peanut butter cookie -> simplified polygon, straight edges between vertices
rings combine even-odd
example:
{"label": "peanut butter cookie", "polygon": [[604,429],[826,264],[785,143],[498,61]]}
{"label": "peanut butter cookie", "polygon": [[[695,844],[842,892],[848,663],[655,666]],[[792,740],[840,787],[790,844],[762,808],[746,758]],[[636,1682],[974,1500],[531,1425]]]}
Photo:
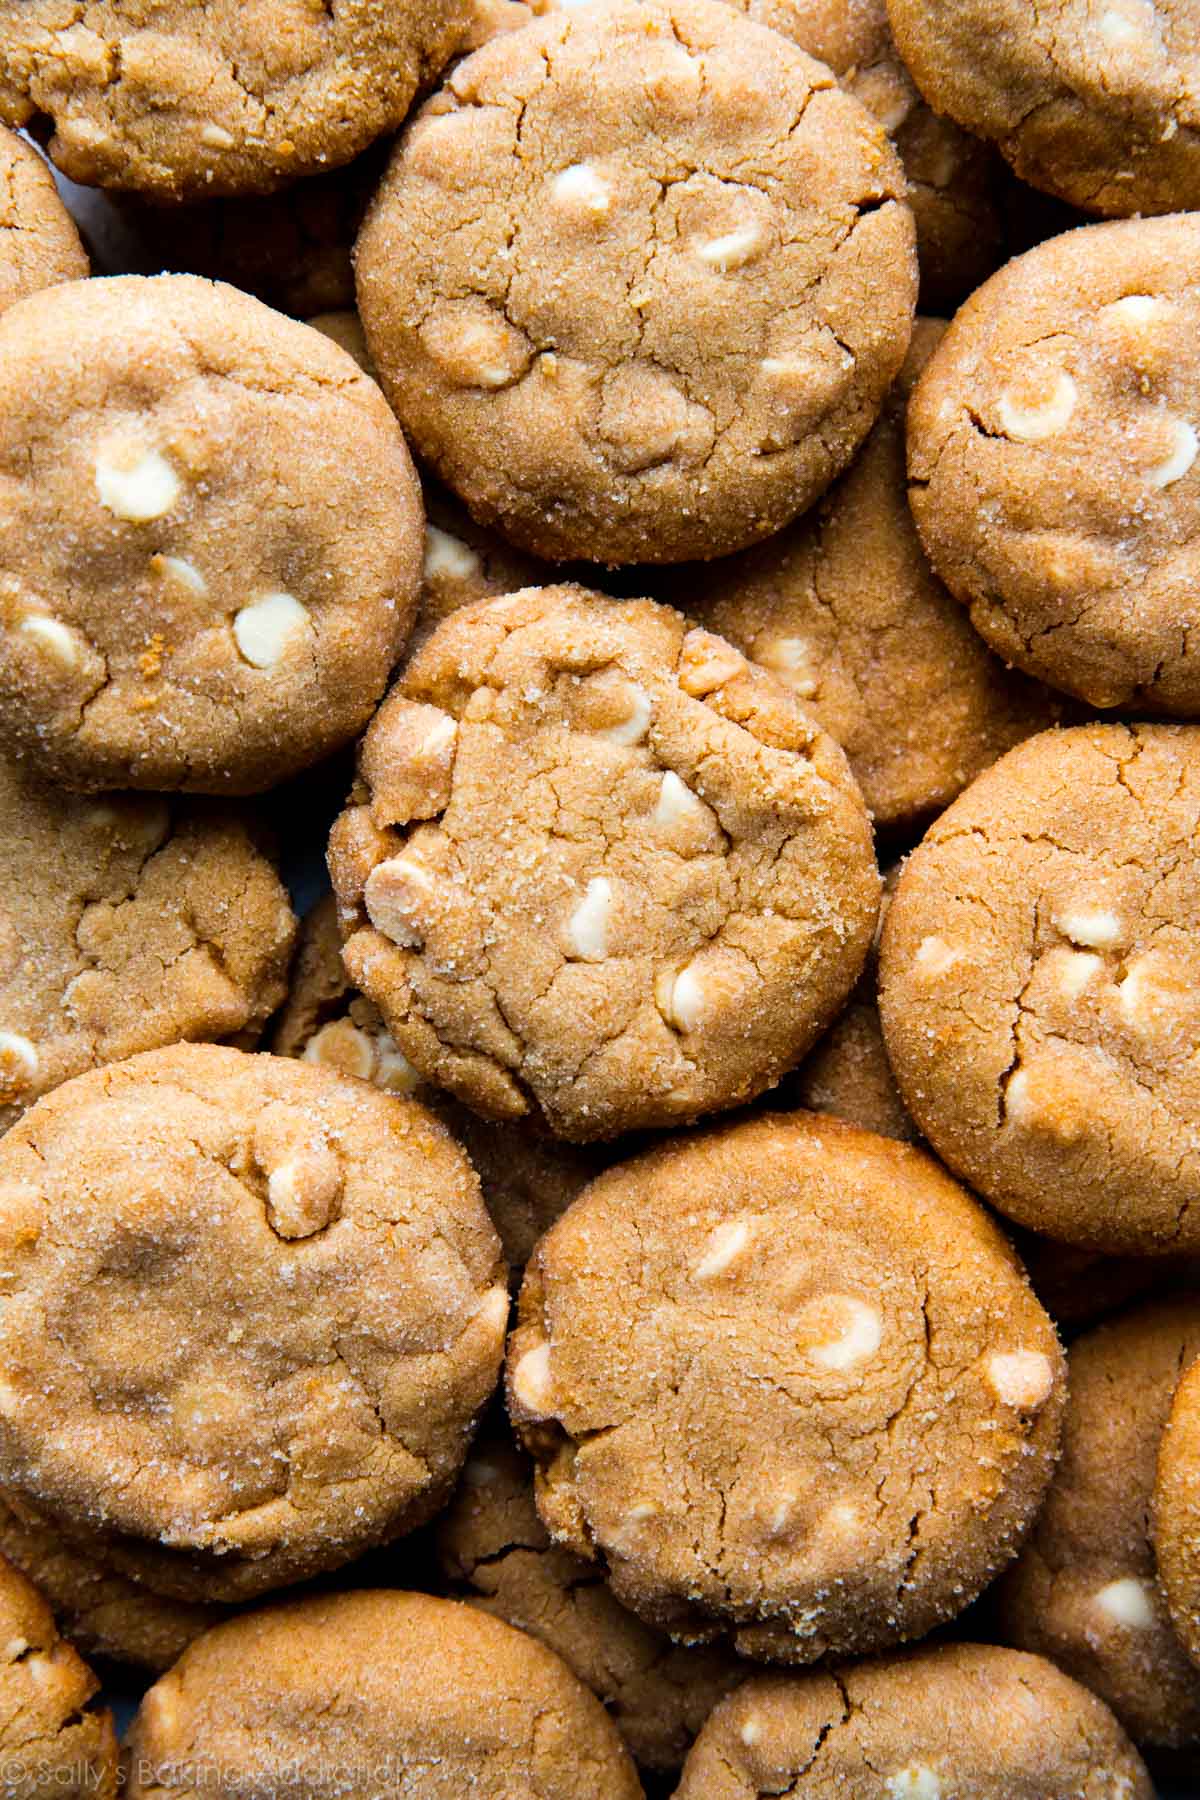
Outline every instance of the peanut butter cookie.
{"label": "peanut butter cookie", "polygon": [[89,261],[72,218],[57,194],[52,175],[30,145],[0,126],[0,311],[27,295],[64,281],[88,276]]}
{"label": "peanut butter cookie", "polygon": [[229,793],[261,790],[333,750],[366,723],[410,627],[416,604],[422,542],[420,491],[402,436],[378,389],[337,345],[234,290],[184,275],[71,283],[19,302],[0,317],[0,726],[8,742],[65,785],[88,788],[124,786]]}
{"label": "peanut butter cookie", "polygon": [[744,1655],[800,1663],[878,1648],[924,1633],[959,1612],[1012,1556],[1035,1513],[1053,1468],[1065,1382],[1057,1338],[1006,1242],[978,1205],[925,1154],[826,1117],[774,1115],[677,1139],[600,1176],[541,1241],[527,1267],[507,1371],[510,1412],[538,1463],[537,1508],[557,1543],[604,1566],[619,1600],[683,1643],[729,1636]]}
{"label": "peanut butter cookie", "polygon": [[423,1522],[445,1498],[465,1454],[473,1421],[495,1385],[509,1306],[502,1264],[472,1169],[442,1127],[426,1112],[319,1067],[194,1044],[151,1053],[78,1078],[40,1101],[0,1142],[0,1230],[9,1276],[0,1328],[0,1485],[36,1515],[156,1590],[188,1599],[239,1599],[340,1563]]}
{"label": "peanut butter cookie", "polygon": [[872,422],[908,345],[916,288],[913,224],[901,166],[878,122],[798,47],[713,0],[626,0],[554,15],[498,37],[461,62],[405,132],[357,243],[359,308],[383,385],[417,448],[484,524],[497,524],[519,547],[551,559],[585,558],[614,564],[712,557],[769,536],[807,506],[845,465]]}
{"label": "peanut butter cookie", "polygon": [[87,802],[52,788],[0,755],[0,1131],[40,1095],[89,1068],[183,1040],[235,1039],[251,1044],[284,998],[296,927],[288,897],[246,816],[155,796],[109,794]]}
{"label": "peanut butter cookie", "polygon": [[647,600],[616,602],[575,587],[546,587],[483,602],[450,615],[408,664],[362,742],[357,786],[329,841],[350,979],[378,1006],[397,1045],[420,1072],[491,1118],[542,1117],[558,1135],[585,1142],[639,1127],[680,1123],[754,1097],[800,1059],[845,998],[864,964],[877,911],[878,882],[864,809],[841,753],[779,683],[722,640]]}
{"label": "peanut butter cookie", "polygon": [[111,1713],[94,1705],[99,1685],[94,1674],[59,1636],[51,1612],[31,1582],[0,1557],[0,1785],[6,1800],[42,1800],[49,1793],[67,1800],[116,1800],[119,1791],[118,1752]]}
{"label": "peanut butter cookie", "polygon": [[68,176],[81,183],[142,191],[170,200],[272,191],[297,177],[346,163],[403,119],[416,93],[436,74],[455,48],[471,17],[467,0],[404,0],[404,5],[380,5],[377,0],[340,0],[336,7],[295,0],[169,0],[131,7],[126,0],[90,0],[67,7],[58,0],[0,0],[0,119],[13,126],[48,117],[54,124],[49,153]]}
{"label": "peanut butter cookie", "polygon": [[908,419],[910,496],[916,523],[933,566],[1000,657],[1097,707],[1142,706],[1186,716],[1200,713],[1200,654],[1189,622],[1197,576],[1193,546],[1200,531],[1200,365],[1196,348],[1200,327],[1200,215],[1091,225],[1046,241],[994,275],[961,309],[914,390]]}
{"label": "peanut butter cookie", "polygon": [[1193,1361],[1180,1380],[1160,1442],[1153,1502],[1153,1536],[1159,1580],[1177,1636],[1194,1664],[1200,1667],[1200,1361]]}
{"label": "peanut butter cookie", "polygon": [[1200,908],[1200,732],[1195,727],[1094,725],[1040,735],[1019,746],[983,775],[938,820],[903,867],[882,933],[880,1006],[889,1057],[906,1106],[939,1155],[980,1193],[1019,1223],[1072,1244],[1133,1254],[1195,1250],[1200,1241],[1200,1151],[1194,1125],[1200,1109],[1195,922]]}
{"label": "peanut butter cookie", "polygon": [[216,1800],[241,1800],[249,1794],[303,1793],[305,1800],[374,1800],[385,1794],[420,1800],[594,1800],[642,1800],[632,1764],[602,1706],[556,1656],[537,1641],[470,1607],[413,1593],[366,1591],[311,1599],[257,1612],[209,1632],[146,1696],[131,1731],[127,1793],[132,1800],[205,1794]]}

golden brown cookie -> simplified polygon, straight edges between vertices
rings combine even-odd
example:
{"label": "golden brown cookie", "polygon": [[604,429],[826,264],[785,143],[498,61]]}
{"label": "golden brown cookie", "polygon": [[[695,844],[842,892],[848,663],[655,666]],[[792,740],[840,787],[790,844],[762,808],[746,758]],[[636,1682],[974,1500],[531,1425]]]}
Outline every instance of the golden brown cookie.
{"label": "golden brown cookie", "polygon": [[841,752],[776,681],[720,639],[647,600],[616,602],[575,587],[534,588],[454,612],[409,662],[363,739],[351,805],[334,826],[329,851],[350,979],[378,1006],[397,1045],[422,1074],[494,1119],[542,1116],[556,1134],[584,1142],[644,1126],[675,1124],[753,1098],[802,1056],[852,988],[870,944],[879,890],[865,813]]}
{"label": "golden brown cookie", "polygon": [[297,177],[346,163],[403,119],[415,95],[441,68],[465,30],[471,13],[465,0],[404,0],[404,5],[380,5],[377,0],[340,0],[336,8],[295,0],[157,0],[151,9],[122,0],[88,0],[86,7],[63,6],[60,0],[0,0],[0,119],[14,126],[48,117],[55,129],[48,148],[58,166],[77,182],[142,191],[170,200],[273,191]]}
{"label": "golden brown cookie", "polygon": [[878,827],[905,827],[945,807],[971,779],[1017,741],[1053,723],[1059,709],[1048,690],[1006,670],[990,655],[958,605],[929,567],[914,527],[905,490],[905,415],[909,393],[945,330],[939,321],[922,320],[883,412],[851,468],[810,513],[765,543],[739,555],[677,571],[668,590],[678,606],[781,677],[844,749]]}
{"label": "golden brown cookie", "polygon": [[1018,1223],[1073,1244],[1134,1254],[1193,1249],[1200,1243],[1200,1164],[1194,1130],[1200,1098],[1196,1043],[1195,922],[1200,904],[1200,732],[1195,727],[1094,725],[1040,735],[1019,746],[975,782],[935,824],[903,867],[881,936],[880,1006],[888,1053],[903,1098],[924,1135],[952,1169]]}
{"label": "golden brown cookie", "polygon": [[1104,1699],[1138,1744],[1177,1747],[1200,1739],[1200,1676],[1180,1647],[1157,1586],[1149,1521],[1158,1449],[1180,1372],[1200,1353],[1200,1301],[1190,1298],[1151,1303],[1099,1327],[1071,1346],[1062,1456],[1032,1536],[997,1590],[1004,1641],[1048,1657]]}
{"label": "golden brown cookie", "polygon": [[352,307],[343,307],[314,314],[307,318],[306,323],[330,338],[351,356],[365,374],[376,379],[357,311]]}
{"label": "golden brown cookie", "polygon": [[471,1607],[414,1593],[369,1591],[310,1599],[250,1614],[205,1635],[146,1696],[130,1733],[129,1800],[196,1795],[199,1790],[217,1800],[288,1791],[312,1800],[375,1800],[384,1793],[417,1800],[555,1800],[640,1800],[641,1790],[631,1762],[601,1704],[557,1657],[538,1642]]}
{"label": "golden brown cookie", "polygon": [[1021,0],[888,0],[891,24],[899,50],[930,105],[977,136],[996,143],[1021,179],[1089,211],[1115,216],[1171,212],[1200,206],[1200,103],[1195,74],[1196,34],[1200,16],[1194,0],[1063,0],[1052,9],[1040,9]]}
{"label": "golden brown cookie", "polygon": [[497,1430],[480,1440],[466,1465],[455,1498],[436,1526],[439,1567],[454,1593],[544,1642],[601,1698],[638,1764],[653,1770],[677,1769],[714,1704],[751,1672],[749,1665],[720,1647],[680,1646],[645,1624],[617,1601],[596,1565],[554,1543],[535,1509],[532,1464],[514,1447],[507,1433]]}
{"label": "golden brown cookie", "polygon": [[1200,1666],[1200,1361],[1192,1361],[1179,1382],[1159,1446],[1153,1502],[1152,1528],[1157,1571],[1175,1632],[1194,1665]]}
{"label": "golden brown cookie", "polygon": [[465,1454],[474,1420],[495,1385],[509,1303],[503,1268],[472,1169],[431,1115],[320,1067],[204,1045],[156,1051],[78,1078],[43,1099],[0,1141],[0,1239],[10,1273],[0,1325],[0,1485],[37,1516],[156,1590],[188,1599],[240,1599],[340,1563],[423,1522],[445,1498]]}
{"label": "golden brown cookie", "polygon": [[599,1177],[540,1243],[528,1265],[507,1365],[508,1402],[519,1431],[538,1462],[537,1508],[558,1543],[605,1566],[619,1600],[685,1643],[729,1634],[743,1655],[800,1663],[878,1648],[923,1633],[959,1612],[1013,1555],[1035,1512],[1054,1464],[1064,1383],[1058,1340],[1006,1242],[975,1201],[923,1153],[827,1117],[777,1114],[676,1139]]}
{"label": "golden brown cookie", "polygon": [[357,243],[356,269],[362,321],[386,391],[419,452],[483,521],[536,555],[629,564],[712,557],[771,535],[812,501],[845,465],[872,422],[907,347],[916,292],[914,233],[901,166],[876,120],[838,87],[829,71],[776,34],[709,0],[625,0],[556,14],[496,38],[459,64],[405,132]]}
{"label": "golden brown cookie", "polygon": [[88,276],[88,259],[73,220],[59,197],[52,176],[32,147],[14,134],[0,127],[0,311],[27,295],[64,281]]}
{"label": "golden brown cookie", "polygon": [[986,1645],[952,1644],[802,1677],[758,1676],[717,1707],[688,1758],[676,1800],[762,1800],[781,1794],[803,1794],[806,1800],[1051,1800],[1154,1800],[1154,1785],[1131,1743],[1104,1704],[1042,1658]]}
{"label": "golden brown cookie", "polygon": [[255,1039],[284,997],[296,926],[288,897],[247,816],[153,796],[112,794],[87,801],[51,788],[12,761],[0,756],[0,1130],[7,1127],[40,1095],[89,1068],[183,1040]]}
{"label": "golden brown cookie", "polygon": [[419,487],[401,433],[375,384],[335,344],[234,290],[186,276],[75,282],[19,302],[0,317],[0,726],[7,742],[65,785],[88,788],[121,786],[231,793],[264,789],[346,742],[367,720],[413,623],[423,537]]}
{"label": "golden brown cookie", "polygon": [[278,1055],[299,1057],[369,1081],[389,1092],[413,1096],[434,1111],[465,1150],[480,1178],[483,1199],[497,1231],[512,1280],[517,1281],[535,1243],[603,1166],[601,1152],[556,1141],[526,1122],[507,1124],[484,1120],[440,1090],[425,1083],[397,1047],[376,1007],[353,989],[343,967],[334,901],[329,895],[305,919],[288,999],[278,1018],[270,1048]]}
{"label": "golden brown cookie", "polygon": [[119,1790],[118,1751],[111,1713],[95,1705],[99,1684],[94,1674],[59,1634],[48,1606],[31,1582],[0,1556],[0,1788],[6,1800],[42,1800],[49,1793],[67,1800],[115,1800]]}
{"label": "golden brown cookie", "polygon": [[1187,716],[1200,713],[1200,659],[1189,623],[1196,578],[1192,546],[1200,529],[1200,369],[1195,348],[1200,327],[1200,216],[1184,215],[1084,227],[1049,240],[1008,264],[965,303],[923,373],[909,407],[908,452],[911,506],[930,561],[988,643],[1004,659],[1098,707],[1137,705]]}

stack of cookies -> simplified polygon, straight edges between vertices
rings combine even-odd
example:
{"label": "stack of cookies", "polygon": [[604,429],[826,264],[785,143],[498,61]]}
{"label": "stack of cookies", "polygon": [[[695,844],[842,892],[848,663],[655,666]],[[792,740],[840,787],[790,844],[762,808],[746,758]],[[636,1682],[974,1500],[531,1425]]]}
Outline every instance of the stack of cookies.
{"label": "stack of cookies", "polygon": [[[160,0],[0,0],[0,1799],[216,1800],[767,1800],[1152,1800],[1146,1756],[1184,1774],[1200,1739],[1200,13],[1198,0],[889,0]],[[148,1685],[120,1748],[101,1680]]]}

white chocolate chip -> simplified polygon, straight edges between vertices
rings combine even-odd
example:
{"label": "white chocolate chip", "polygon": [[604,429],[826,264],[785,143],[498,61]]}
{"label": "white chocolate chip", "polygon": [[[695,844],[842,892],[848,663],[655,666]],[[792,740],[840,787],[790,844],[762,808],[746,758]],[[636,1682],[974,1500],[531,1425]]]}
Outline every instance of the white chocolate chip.
{"label": "white chocolate chip", "polygon": [[640,741],[645,735],[653,713],[652,700],[643,688],[630,683],[625,691],[629,706],[628,715],[618,722],[599,731],[598,736],[621,745],[631,745]]}
{"label": "white chocolate chip", "polygon": [[612,906],[612,884],[606,877],[594,877],[588,881],[584,896],[573,912],[567,926],[567,936],[571,951],[576,957],[588,961],[601,961],[607,956],[608,924]]}
{"label": "white chocolate chip", "polygon": [[81,658],[81,646],[78,634],[62,622],[45,615],[30,615],[21,621],[19,629],[49,655],[60,668],[67,670],[77,667]]}
{"label": "white chocolate chip", "polygon": [[674,771],[667,771],[662,778],[658,802],[651,822],[658,830],[669,830],[686,821],[691,821],[708,814],[708,809]]}
{"label": "white chocolate chip", "polygon": [[1097,949],[1111,947],[1119,942],[1122,934],[1121,921],[1111,910],[1100,908],[1080,908],[1055,915],[1054,924],[1073,943],[1083,947]]}
{"label": "white chocolate chip", "polygon": [[501,1331],[506,1327],[511,1309],[511,1298],[506,1285],[499,1284],[489,1289],[480,1302],[473,1317],[481,1319],[494,1330]]}
{"label": "white chocolate chip", "polygon": [[49,1656],[36,1654],[27,1658],[24,1667],[26,1672],[38,1686],[47,1687],[53,1683],[56,1677],[56,1664]]}
{"label": "white chocolate chip", "polygon": [[1120,325],[1141,328],[1156,319],[1164,311],[1162,302],[1154,296],[1143,294],[1132,294],[1121,298],[1105,306],[1102,310],[1105,317],[1114,320]]}
{"label": "white chocolate chip", "polygon": [[753,1715],[742,1723],[739,1735],[743,1744],[748,1747],[752,1747],[760,1741],[762,1734],[761,1722]]}
{"label": "white chocolate chip", "polygon": [[1020,1351],[992,1354],[987,1363],[987,1379],[998,1399],[1006,1405],[1025,1411],[1034,1411],[1041,1407],[1049,1396],[1053,1386],[1053,1366],[1047,1356],[1038,1352]]}
{"label": "white chocolate chip", "polygon": [[1103,13],[1098,22],[1098,31],[1108,45],[1115,48],[1127,45],[1142,35],[1130,20],[1117,10],[1110,8]]}
{"label": "white chocolate chip", "polygon": [[882,1342],[883,1318],[878,1308],[849,1295],[839,1295],[823,1299],[819,1304],[823,1313],[832,1302],[841,1316],[840,1325],[834,1336],[807,1346],[807,1354],[822,1366],[835,1370],[848,1369],[874,1355]]}
{"label": "white chocolate chip", "polygon": [[24,1087],[36,1079],[39,1069],[39,1057],[35,1046],[26,1036],[5,1030],[0,1030],[0,1087],[11,1086],[14,1082]]}
{"label": "white chocolate chip", "polygon": [[0,1376],[0,1416],[13,1417],[21,1406],[21,1398],[16,1389],[4,1378]]}
{"label": "white chocolate chip", "polygon": [[370,1080],[375,1064],[374,1048],[369,1037],[346,1019],[332,1021],[319,1029],[309,1041],[303,1051],[302,1060],[339,1070],[363,1080]]}
{"label": "white chocolate chip", "polygon": [[1113,1580],[1094,1594],[1094,1604],[1114,1622],[1130,1629],[1147,1629],[1155,1624],[1155,1614],[1147,1584],[1142,1580],[1132,1577]]}
{"label": "white chocolate chip", "polygon": [[793,636],[782,636],[755,646],[755,660],[781,677],[793,691],[801,697],[809,697],[817,691],[818,683],[813,670],[811,646],[804,638]]}
{"label": "white chocolate chip", "polygon": [[1078,396],[1077,384],[1064,370],[1057,374],[1053,390],[1041,405],[1024,406],[1007,394],[1000,395],[997,410],[1002,429],[1011,438],[1025,442],[1038,442],[1057,434],[1066,426],[1074,411]]}
{"label": "white chocolate chip", "polygon": [[390,1034],[381,1031],[376,1042],[372,1081],[377,1087],[388,1092],[401,1095],[411,1095],[421,1083],[420,1072],[399,1049]]}
{"label": "white chocolate chip", "polygon": [[477,553],[455,536],[429,523],[426,529],[426,540],[422,574],[426,581],[442,579],[464,581],[475,575],[481,568],[481,560]]}
{"label": "white chocolate chip", "polygon": [[724,1273],[742,1254],[750,1241],[750,1227],[745,1219],[734,1219],[717,1226],[708,1238],[705,1251],[694,1271],[695,1279],[703,1281],[711,1280]]}
{"label": "white chocolate chip", "polygon": [[399,855],[376,865],[364,885],[364,901],[371,923],[400,948],[415,948],[424,942],[429,904],[435,893],[435,885],[428,869],[413,858]]}
{"label": "white chocolate chip", "polygon": [[1019,1125],[1030,1124],[1036,1115],[1029,1092],[1029,1080],[1027,1070],[1017,1069],[1008,1080],[1004,1090],[1004,1109],[1006,1118]]}
{"label": "white chocolate chip", "polygon": [[512,1387],[514,1396],[525,1411],[536,1417],[548,1417],[552,1409],[552,1386],[550,1368],[550,1344],[543,1342],[523,1354],[513,1370]]}
{"label": "white chocolate chip", "polygon": [[226,129],[212,122],[208,122],[201,129],[199,134],[201,142],[211,148],[226,150],[233,148],[236,142],[234,136]]}
{"label": "white chocolate chip", "polygon": [[701,261],[723,273],[731,272],[744,266],[763,246],[765,235],[761,226],[755,221],[725,234],[699,244],[696,253]]}
{"label": "white chocolate chip", "polygon": [[650,1502],[639,1502],[629,1508],[616,1528],[609,1534],[608,1547],[617,1554],[627,1555],[632,1552],[642,1532],[641,1528],[651,1519],[657,1517],[659,1508]]}
{"label": "white chocolate chip", "polygon": [[4,1648],[4,1657],[6,1661],[11,1662],[18,1660],[29,1647],[28,1640],[20,1636],[16,1636],[8,1641]]}
{"label": "white chocolate chip", "polygon": [[658,977],[655,986],[655,999],[660,1012],[667,1022],[676,1030],[685,1033],[693,1031],[702,1019],[705,1001],[705,990],[699,975],[692,967],[686,967],[676,973],[665,972]]}
{"label": "white chocolate chip", "polygon": [[702,698],[744,672],[747,666],[745,657],[722,638],[700,628],[693,628],[685,637],[680,658],[678,680],[684,692],[695,698]]}
{"label": "white chocolate chip", "polygon": [[587,163],[583,162],[566,167],[554,180],[552,191],[556,200],[597,216],[608,213],[611,204],[609,187]]}
{"label": "white chocolate chip", "polygon": [[94,466],[95,488],[101,504],[118,518],[137,523],[149,522],[166,514],[175,503],[181,491],[181,484],[174,470],[158,451],[151,449],[132,452],[124,446],[101,446],[96,455]]}
{"label": "white chocolate chip", "polygon": [[884,1785],[885,1789],[891,1800],[941,1800],[942,1790],[938,1777],[928,1765],[912,1764],[886,1778]]}
{"label": "white chocolate chip", "polygon": [[1078,999],[1093,979],[1104,967],[1103,958],[1091,952],[1063,950],[1056,955],[1057,984],[1061,993],[1069,999]]}
{"label": "white chocolate chip", "polygon": [[914,957],[915,966],[928,976],[937,977],[961,960],[961,952],[951,947],[938,936],[927,936],[920,943]]}
{"label": "white chocolate chip", "polygon": [[187,559],[173,555],[157,555],[151,559],[151,567],[157,572],[169,576],[198,597],[202,597],[208,594],[208,584],[198,569]]}
{"label": "white chocolate chip", "polygon": [[789,1492],[779,1499],[772,1510],[768,1522],[768,1536],[777,1537],[784,1532],[793,1515],[798,1497],[794,1492]]}
{"label": "white chocolate chip", "polygon": [[242,658],[254,667],[265,670],[278,665],[290,639],[308,624],[308,615],[301,603],[285,591],[265,595],[240,610],[233,619],[233,635]]}
{"label": "white chocolate chip", "polygon": [[1200,443],[1195,430],[1190,423],[1179,419],[1169,421],[1173,445],[1167,456],[1146,472],[1146,479],[1150,485],[1160,489],[1171,485],[1187,474],[1195,460]]}

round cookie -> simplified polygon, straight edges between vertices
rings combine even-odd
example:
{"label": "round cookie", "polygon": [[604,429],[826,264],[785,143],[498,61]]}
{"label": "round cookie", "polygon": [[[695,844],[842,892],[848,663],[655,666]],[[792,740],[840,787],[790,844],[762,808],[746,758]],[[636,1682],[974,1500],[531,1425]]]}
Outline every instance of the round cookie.
{"label": "round cookie", "polygon": [[904,865],[885,921],[880,950],[880,1007],[888,1054],[902,1097],[921,1131],[951,1168],[1016,1222],[1071,1244],[1130,1254],[1193,1250],[1200,1242],[1200,1162],[1194,1144],[1200,1077],[1194,1053],[1196,1029],[1195,921],[1200,903],[1200,733],[1194,727],[1093,725],[1040,735],[1019,746],[983,775],[939,819]]}
{"label": "round cookie", "polygon": [[65,785],[86,788],[123,786],[228,793],[262,790],[330,752],[355,734],[369,717],[413,620],[423,543],[419,488],[401,433],[375,384],[328,339],[229,288],[183,276],[74,282],[20,302],[0,315],[0,474],[7,498],[0,522],[0,728],[8,742]]}
{"label": "round cookie", "polygon": [[491,1118],[543,1117],[555,1134],[585,1142],[645,1126],[678,1124],[755,1097],[798,1061],[847,996],[868,954],[879,891],[866,817],[842,754],[777,682],[720,639],[647,600],[616,602],[573,587],[548,587],[480,603],[446,618],[405,669],[363,740],[352,802],[332,832],[329,855],[350,978],[379,1008],[395,1041],[420,1072]]}
{"label": "round cookie", "polygon": [[117,1745],[111,1713],[94,1705],[100,1682],[59,1635],[47,1604],[26,1577],[0,1557],[0,1771],[5,1800],[42,1800],[48,1792],[67,1800],[116,1800],[120,1788]]}
{"label": "round cookie", "polygon": [[388,1033],[376,1006],[352,989],[344,970],[334,902],[329,895],[305,919],[288,999],[279,1016],[270,1047],[275,1053],[329,1066],[394,1093],[412,1095],[435,1112],[466,1152],[480,1179],[484,1202],[499,1235],[511,1280],[517,1281],[535,1243],[601,1168],[598,1152],[562,1143],[531,1128],[529,1121],[511,1125],[482,1119],[438,1089],[424,1083]]}
{"label": "round cookie", "polygon": [[1067,1800],[1155,1800],[1150,1776],[1116,1720],[1100,1701],[1044,1659],[992,1646],[956,1643],[803,1677],[758,1676],[717,1707],[688,1758],[675,1800],[761,1800],[784,1793],[802,1793],[807,1800]]}
{"label": "round cookie", "polygon": [[194,1770],[209,1771],[203,1790],[215,1800],[302,1789],[306,1800],[373,1800],[384,1792],[415,1800],[503,1800],[640,1800],[641,1790],[631,1762],[602,1706],[557,1657],[537,1642],[471,1607],[414,1593],[366,1591],[313,1598],[251,1614],[208,1633],[145,1697],[130,1734],[129,1800],[195,1795]]}
{"label": "round cookie", "polygon": [[678,1139],[600,1176],[541,1241],[528,1265],[506,1370],[511,1413],[538,1466],[537,1508],[556,1541],[603,1566],[620,1601],[684,1643],[729,1635],[743,1655],[800,1663],[873,1649],[924,1633],[959,1612],[1012,1556],[1032,1519],[1054,1466],[1064,1383],[1058,1340],[1002,1235],[973,1200],[925,1154],[833,1119],[798,1114],[770,1116]]}
{"label": "round cookie", "polygon": [[359,310],[383,385],[416,447],[484,524],[498,524],[517,546],[550,559],[586,558],[614,564],[708,558],[769,536],[815,499],[847,462],[872,422],[908,345],[916,288],[913,226],[900,165],[880,126],[800,49],[712,0],[625,0],[553,15],[496,38],[461,63],[405,131],[357,242]]}
{"label": "round cookie", "polygon": [[1179,1382],[1159,1445],[1153,1504],[1152,1528],[1158,1578],[1175,1632],[1192,1662],[1200,1668],[1200,1361],[1193,1361]]}
{"label": "round cookie", "polygon": [[50,172],[30,145],[0,126],[0,312],[19,299],[61,282],[88,276],[88,259],[73,220],[59,197]]}
{"label": "round cookie", "polygon": [[237,1600],[344,1562],[426,1520],[445,1499],[466,1451],[474,1420],[495,1385],[509,1303],[497,1242],[467,1160],[431,1115],[323,1068],[206,1045],[156,1051],[81,1077],[42,1099],[0,1142],[0,1238],[10,1274],[0,1326],[0,1485],[39,1518],[155,1590],[189,1599]]}
{"label": "round cookie", "polygon": [[603,1701],[636,1761],[646,1769],[677,1769],[713,1706],[750,1672],[748,1665],[719,1647],[682,1647],[642,1622],[617,1601],[597,1567],[554,1543],[538,1515],[534,1501],[532,1465],[498,1430],[475,1445],[452,1504],[437,1522],[438,1562],[451,1590],[485,1611],[534,1636],[556,1652]]}
{"label": "round cookie", "polygon": [[1192,1298],[1153,1302],[1096,1329],[1071,1346],[1062,1457],[1031,1537],[996,1592],[1004,1641],[1047,1656],[1103,1699],[1139,1744],[1173,1748],[1200,1740],[1200,1675],[1182,1651],[1157,1586],[1149,1523],[1158,1449],[1181,1369],[1200,1353],[1200,1305]]}
{"label": "round cookie", "polygon": [[465,0],[406,0],[403,5],[379,5],[376,0],[341,0],[335,9],[295,0],[162,0],[149,10],[118,0],[91,0],[84,16],[54,0],[0,0],[0,120],[15,126],[48,117],[54,128],[48,151],[67,176],[80,183],[141,191],[170,201],[273,191],[300,176],[345,164],[404,119],[415,94],[438,73],[465,31],[471,12]]}
{"label": "round cookie", "polygon": [[1087,211],[1121,217],[1137,213],[1166,213],[1200,207],[1200,101],[1195,78],[1196,31],[1200,18],[1193,0],[1118,0],[1100,6],[1089,0],[1066,0],[1043,12],[1019,0],[888,0],[891,25],[900,53],[932,109],[998,146],[1021,179]]}
{"label": "round cookie", "polygon": [[945,807],[972,778],[1020,739],[1054,722],[1058,708],[1047,690],[1001,668],[929,566],[914,528],[905,490],[905,413],[911,388],[946,329],[936,321],[919,321],[906,362],[878,420],[852,467],[810,512],[767,542],[739,555],[677,572],[670,593],[682,609],[782,678],[844,749],[878,828],[903,828]]}
{"label": "round cookie", "polygon": [[0,1494],[0,1554],[32,1581],[51,1608],[62,1634],[83,1654],[159,1674],[171,1666],[194,1639],[223,1619],[226,1610],[220,1606],[165,1597],[109,1567],[95,1554],[79,1547]]}
{"label": "round cookie", "polygon": [[1200,530],[1200,367],[1196,347],[1200,326],[1200,217],[1182,216],[1087,226],[1041,244],[994,275],[960,310],[914,391],[908,418],[909,499],[929,559],[987,642],[1006,660],[1097,707],[1139,705],[1182,715],[1200,714],[1200,662],[1188,623],[1197,573],[1191,544]]}
{"label": "round cookie", "polygon": [[245,816],[154,796],[108,795],[88,802],[47,786],[20,765],[0,755],[0,1130],[5,1129],[40,1095],[92,1067],[183,1040],[231,1039],[251,1044],[284,998],[296,926],[286,892]]}

